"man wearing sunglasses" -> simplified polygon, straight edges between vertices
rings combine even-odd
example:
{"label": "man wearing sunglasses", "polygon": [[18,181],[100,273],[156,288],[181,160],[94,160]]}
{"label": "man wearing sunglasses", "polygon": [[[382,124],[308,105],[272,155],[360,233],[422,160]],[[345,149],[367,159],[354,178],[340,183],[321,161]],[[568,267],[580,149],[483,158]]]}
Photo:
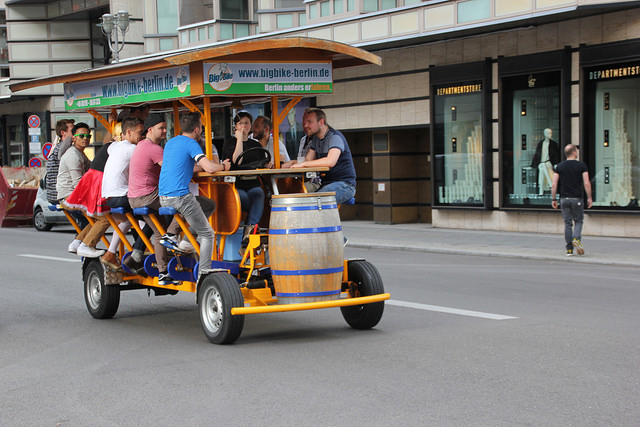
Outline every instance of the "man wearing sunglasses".
{"label": "man wearing sunglasses", "polygon": [[56,188],[58,193],[58,197],[61,201],[70,195],[82,176],[88,169],[90,165],[90,161],[84,153],[85,148],[91,144],[91,134],[87,124],[80,122],[75,125],[72,129],[72,145],[64,154],[60,160]]}

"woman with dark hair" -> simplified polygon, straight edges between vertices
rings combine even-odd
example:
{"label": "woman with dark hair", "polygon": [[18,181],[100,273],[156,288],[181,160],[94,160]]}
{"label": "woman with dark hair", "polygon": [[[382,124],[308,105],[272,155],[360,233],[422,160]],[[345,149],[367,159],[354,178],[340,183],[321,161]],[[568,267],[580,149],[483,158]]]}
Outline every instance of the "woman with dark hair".
{"label": "woman with dark hair", "polygon": [[[235,169],[241,169],[243,165],[258,161],[264,158],[264,154],[259,151],[252,152],[240,158],[240,154],[252,148],[262,148],[262,146],[257,140],[248,137],[251,131],[253,117],[246,111],[241,111],[234,117],[235,137],[231,143],[226,145],[222,155],[224,159],[231,159]],[[263,213],[265,194],[257,177],[238,177],[235,185],[240,197],[242,210],[247,212],[247,216],[245,221],[243,237],[243,246],[246,246],[248,238],[257,223],[258,224]]]}

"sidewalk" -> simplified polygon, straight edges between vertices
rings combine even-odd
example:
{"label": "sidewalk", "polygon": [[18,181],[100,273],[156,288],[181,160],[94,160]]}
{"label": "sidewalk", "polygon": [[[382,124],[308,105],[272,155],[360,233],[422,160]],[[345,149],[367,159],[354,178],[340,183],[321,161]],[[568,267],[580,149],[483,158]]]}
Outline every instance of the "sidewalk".
{"label": "sidewalk", "polygon": [[579,262],[598,264],[640,267],[640,239],[632,238],[602,237],[582,236],[586,255],[567,257],[564,248],[564,236],[560,234],[547,234],[495,231],[433,228],[430,224],[400,224],[396,225],[378,224],[367,221],[346,221],[342,223],[345,236],[349,239],[348,246],[354,248],[398,249],[427,252],[522,258],[542,260]]}

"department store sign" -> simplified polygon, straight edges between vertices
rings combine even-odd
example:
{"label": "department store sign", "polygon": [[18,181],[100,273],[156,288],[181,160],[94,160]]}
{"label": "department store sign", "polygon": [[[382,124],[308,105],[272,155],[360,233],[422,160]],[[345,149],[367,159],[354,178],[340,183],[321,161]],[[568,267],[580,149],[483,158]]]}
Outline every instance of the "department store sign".
{"label": "department store sign", "polygon": [[610,67],[599,69],[593,70],[588,73],[589,80],[601,80],[619,78],[631,77],[640,76],[640,65],[633,65],[629,66],[615,67]]}
{"label": "department store sign", "polygon": [[464,94],[475,93],[482,91],[482,83],[473,83],[471,84],[463,84],[436,88],[435,92],[436,96],[443,96]]}
{"label": "department store sign", "polygon": [[293,63],[207,63],[203,63],[204,90],[205,94],[262,94],[267,95],[290,94],[305,94],[332,93],[332,62]]}
{"label": "department store sign", "polygon": [[180,98],[191,95],[189,68],[185,66],[177,67],[116,77],[85,82],[72,83],[64,85],[65,106],[66,110],[82,109],[161,100]]}

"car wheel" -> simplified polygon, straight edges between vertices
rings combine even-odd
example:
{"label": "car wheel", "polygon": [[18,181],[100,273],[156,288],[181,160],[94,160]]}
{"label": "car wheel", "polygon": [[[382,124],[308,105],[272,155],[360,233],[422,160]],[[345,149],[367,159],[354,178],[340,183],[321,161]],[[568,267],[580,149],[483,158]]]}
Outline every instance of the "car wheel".
{"label": "car wheel", "polygon": [[[348,278],[353,283],[349,291],[351,297],[359,297],[375,295],[384,293],[384,288],[381,276],[376,268],[369,262],[362,260],[350,262],[348,266]],[[345,320],[352,328],[361,330],[373,328],[380,320],[383,314],[384,308],[384,301],[367,304],[352,306],[341,307],[341,311]]]}
{"label": "car wheel", "polygon": [[244,307],[244,301],[242,293],[236,280],[229,273],[210,273],[203,280],[198,290],[200,295],[199,306],[200,319],[203,331],[209,341],[215,344],[230,344],[237,340],[243,329],[244,315],[231,315],[231,308],[236,307]]}
{"label": "car wheel", "polygon": [[92,259],[86,266],[84,273],[84,295],[87,308],[92,317],[99,319],[105,319],[112,318],[116,313],[119,306],[120,298],[120,290],[119,285],[105,285],[104,270],[102,265],[98,259]]}
{"label": "car wheel", "polygon": [[50,231],[54,224],[47,223],[43,210],[39,207],[35,207],[33,214],[33,224],[35,229],[39,231]]}

